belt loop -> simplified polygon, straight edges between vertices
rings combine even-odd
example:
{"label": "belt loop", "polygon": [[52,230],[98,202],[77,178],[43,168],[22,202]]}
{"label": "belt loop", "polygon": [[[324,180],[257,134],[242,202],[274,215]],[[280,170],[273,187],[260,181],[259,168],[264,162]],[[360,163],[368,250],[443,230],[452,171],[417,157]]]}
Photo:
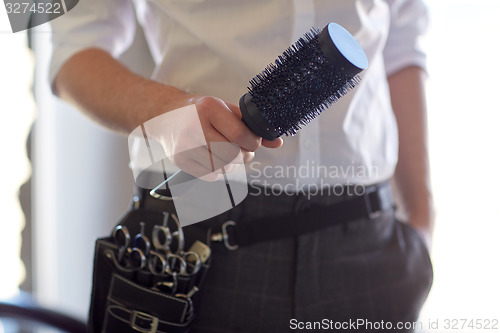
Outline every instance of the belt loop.
{"label": "belt loop", "polygon": [[306,193],[297,193],[295,194],[296,198],[294,201],[291,212],[293,213],[297,213],[301,211],[307,210],[311,206],[311,202],[309,198],[307,197]]}
{"label": "belt loop", "polygon": [[251,195],[250,189],[251,190],[250,186],[248,184],[248,193],[246,198],[244,199],[237,205],[228,211],[227,218],[223,221],[222,222],[223,224],[228,222],[229,221],[240,221],[242,220],[244,216],[244,211],[246,210],[249,201],[247,197]]}
{"label": "belt loop", "polygon": [[364,195],[363,195],[369,219],[375,219],[379,217],[382,213],[381,206],[381,201],[379,195],[378,187],[376,186],[371,186],[366,189],[366,191]]}

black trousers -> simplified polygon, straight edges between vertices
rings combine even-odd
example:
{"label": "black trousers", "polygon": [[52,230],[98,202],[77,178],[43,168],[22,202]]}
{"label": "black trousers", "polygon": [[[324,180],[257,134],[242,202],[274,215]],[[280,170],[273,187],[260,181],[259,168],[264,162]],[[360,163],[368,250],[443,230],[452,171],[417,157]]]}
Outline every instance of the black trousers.
{"label": "black trousers", "polygon": [[[199,295],[195,321],[191,333],[224,332],[238,333],[253,332],[324,332],[326,328],[341,332],[378,332],[389,331],[380,328],[391,324],[394,332],[411,332],[412,322],[417,321],[419,313],[432,284],[432,267],[428,252],[418,233],[411,227],[395,219],[394,212],[391,208],[374,219],[360,219],[293,238],[256,244],[233,251],[228,250],[221,244],[212,244],[212,265]],[[292,197],[254,196],[250,194],[240,206],[214,219],[219,221],[249,219],[271,214],[289,214],[308,204],[305,196]],[[342,198],[310,198],[325,204]]]}

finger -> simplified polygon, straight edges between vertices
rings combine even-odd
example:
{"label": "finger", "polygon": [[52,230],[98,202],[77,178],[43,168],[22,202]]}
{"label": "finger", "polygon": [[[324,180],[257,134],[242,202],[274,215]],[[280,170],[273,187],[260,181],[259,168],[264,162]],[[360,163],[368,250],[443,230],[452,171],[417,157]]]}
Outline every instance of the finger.
{"label": "finger", "polygon": [[229,142],[224,136],[215,129],[207,130],[206,137],[209,151],[216,156],[227,163],[229,163],[235,159],[239,154],[241,154],[243,149],[238,146],[237,144]]}
{"label": "finger", "polygon": [[[254,158],[255,156],[255,152],[250,152],[243,149],[241,150],[242,154],[242,161],[243,163],[247,163],[251,162]],[[233,161],[233,163],[238,163],[237,161]]]}
{"label": "finger", "polygon": [[283,140],[282,138],[278,138],[272,141],[264,139],[262,141],[262,146],[264,146],[268,148],[278,148],[282,146],[283,144]]}
{"label": "finger", "polygon": [[213,172],[206,175],[199,177],[199,179],[210,182],[213,182],[218,180],[222,178],[223,176],[223,174],[221,173]]}
{"label": "finger", "polygon": [[[204,113],[205,111],[208,116],[210,124],[222,135],[230,142],[234,143],[243,148],[249,151],[256,151],[260,146],[261,138],[256,135],[249,129],[244,124],[239,117],[239,114],[234,113],[222,100],[214,98],[206,98],[196,106],[200,108],[199,112]],[[236,111],[235,105],[230,106]]]}
{"label": "finger", "polygon": [[192,149],[188,151],[182,152],[182,161],[189,161],[191,160],[196,162],[209,172],[213,172],[219,169],[228,163],[222,160],[208,150],[207,146],[200,147],[195,148],[197,149]]}
{"label": "finger", "polygon": [[224,136],[228,141],[236,144],[240,147],[248,151],[255,152],[261,145],[261,137],[256,135],[240,120],[233,116],[229,119],[223,117],[219,114],[212,117],[212,124],[216,130]]}
{"label": "finger", "polygon": [[[201,163],[197,160],[188,158],[188,155],[183,155],[182,158],[175,160],[174,162],[182,171],[187,173],[196,178],[206,181],[212,182],[222,178],[223,174],[221,169],[212,171],[212,166],[207,167],[206,163]],[[199,154],[194,155],[198,157],[201,155]],[[206,162],[205,158],[202,162]]]}
{"label": "finger", "polygon": [[208,144],[209,150],[213,155],[217,157],[221,160],[225,162],[225,164],[234,163],[245,163],[250,162],[254,157],[256,153],[248,151],[247,150],[229,142],[209,142]]}
{"label": "finger", "polygon": [[[182,163],[182,165],[186,166],[190,165],[190,160],[195,162],[206,170],[205,173],[210,172],[219,172],[223,168],[230,164],[240,164],[250,162],[254,156],[254,152],[241,152],[238,148],[238,152],[231,160],[227,161],[220,158],[205,146],[197,147],[197,148],[186,151],[180,153],[175,156],[175,161],[178,163]],[[237,156],[241,153],[241,157]],[[198,171],[199,176],[200,171]],[[227,144],[223,146],[227,146]]]}
{"label": "finger", "polygon": [[195,148],[181,151],[175,153],[173,157],[174,162],[178,165],[181,163],[188,166],[190,161],[195,161],[204,167],[204,168],[211,169],[210,155],[208,149],[204,146],[200,146]]}
{"label": "finger", "polygon": [[191,175],[197,178],[200,178],[210,174],[212,171],[194,160],[183,159],[181,160],[176,160],[175,163],[182,171]]}
{"label": "finger", "polygon": [[[241,164],[248,163],[254,159],[255,153],[247,151],[243,149],[238,149],[235,155],[233,148],[230,155],[225,151],[221,151],[229,146],[224,142],[222,147],[218,144],[222,144],[219,142],[211,143],[209,152],[211,157],[213,166],[215,170],[217,170],[230,164]],[[222,155],[224,158],[219,157]]]}

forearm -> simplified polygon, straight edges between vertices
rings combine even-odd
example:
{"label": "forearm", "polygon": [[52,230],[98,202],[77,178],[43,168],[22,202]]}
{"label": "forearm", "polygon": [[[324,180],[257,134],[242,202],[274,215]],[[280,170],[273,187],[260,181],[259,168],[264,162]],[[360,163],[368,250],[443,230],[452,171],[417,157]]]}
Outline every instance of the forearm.
{"label": "forearm", "polygon": [[415,67],[408,67],[389,77],[389,83],[391,95],[391,99],[399,130],[399,161],[396,168],[395,179],[398,190],[401,195],[404,207],[409,219],[409,223],[420,231],[430,236],[433,226],[434,212],[432,195],[430,183],[430,178],[427,137],[427,127],[426,106],[424,86],[425,74],[422,69]]}
{"label": "forearm", "polygon": [[128,133],[145,121],[163,113],[188,104],[192,96],[174,87],[161,84],[134,74],[121,64],[105,51],[98,49],[87,49],[76,54],[63,65],[54,82],[54,90],[58,96],[76,106],[92,118],[107,127],[121,132]]}

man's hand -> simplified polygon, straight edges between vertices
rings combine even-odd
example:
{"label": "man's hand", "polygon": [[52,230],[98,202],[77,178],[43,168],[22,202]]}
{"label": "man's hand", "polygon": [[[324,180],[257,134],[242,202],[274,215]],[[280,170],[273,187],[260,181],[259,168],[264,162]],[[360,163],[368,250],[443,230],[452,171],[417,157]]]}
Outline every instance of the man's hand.
{"label": "man's hand", "polygon": [[408,222],[419,234],[424,242],[428,250],[430,251],[432,247],[432,234],[433,232],[432,227],[434,224],[434,219],[433,215],[428,217],[418,218],[416,217],[410,218]]}
{"label": "man's hand", "polygon": [[241,120],[241,114],[239,108],[235,105],[214,97],[203,97],[197,96],[192,98],[186,103],[191,105],[167,112],[148,121],[145,125],[147,133],[162,145],[167,156],[172,162],[184,171],[194,176],[207,180],[216,180],[225,172],[229,172],[243,163],[248,163],[254,158],[255,152],[261,145],[271,148],[276,148],[282,146],[282,138],[272,141],[264,140],[252,132]]}

